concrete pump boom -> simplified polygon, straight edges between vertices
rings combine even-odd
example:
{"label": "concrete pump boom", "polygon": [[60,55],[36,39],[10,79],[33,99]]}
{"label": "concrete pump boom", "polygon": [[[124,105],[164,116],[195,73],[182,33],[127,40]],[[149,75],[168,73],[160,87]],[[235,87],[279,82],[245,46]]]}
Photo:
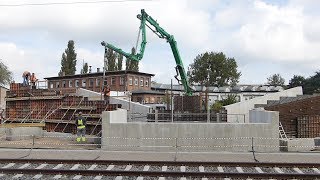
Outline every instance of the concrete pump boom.
{"label": "concrete pump boom", "polygon": [[[106,47],[105,48],[105,49],[109,48],[118,53],[121,54],[127,58],[136,61],[140,61],[143,57],[145,49],[146,43],[146,26],[148,27],[160,38],[166,39],[170,46],[177,65],[176,68],[177,75],[175,77],[178,81],[179,82],[181,81],[185,91],[187,95],[192,95],[192,89],[189,84],[186,72],[185,71],[182,60],[179,53],[176,42],[173,35],[171,35],[161,28],[157,22],[142,9],[140,14],[137,15],[137,18],[141,20],[140,29],[142,36],[142,40],[140,49],[139,53],[135,54],[133,54],[125,52],[121,49],[116,47],[111,44],[107,44],[103,41],[101,44]],[[154,30],[148,26],[147,22],[155,28]],[[177,79],[178,75],[180,75],[181,80]]]}

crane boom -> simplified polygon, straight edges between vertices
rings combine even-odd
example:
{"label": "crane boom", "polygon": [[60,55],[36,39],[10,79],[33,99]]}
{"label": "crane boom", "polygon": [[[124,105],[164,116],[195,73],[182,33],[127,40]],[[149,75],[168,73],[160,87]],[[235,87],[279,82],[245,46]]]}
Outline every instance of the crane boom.
{"label": "crane boom", "polygon": [[[146,40],[146,26],[148,27],[160,38],[166,39],[167,41],[170,45],[176,64],[176,69],[177,75],[174,77],[179,81],[181,81],[185,91],[187,95],[192,95],[192,91],[193,91],[189,84],[187,76],[184,68],[183,63],[181,58],[177,47],[177,43],[174,38],[174,36],[168,33],[162,28],[159,25],[153,18],[146,13],[144,9],[142,9],[140,14],[137,15],[137,18],[140,19],[141,23],[140,24],[140,28],[142,36],[142,40],[139,53],[135,54],[128,53],[119,48],[116,47],[111,44],[107,44],[104,42],[100,43],[107,49],[108,48],[124,56],[128,59],[130,59],[136,61],[140,61],[143,57],[147,41]],[[155,28],[156,29],[152,29],[146,22],[147,22]],[[180,75],[181,80],[177,79],[178,75]]]}

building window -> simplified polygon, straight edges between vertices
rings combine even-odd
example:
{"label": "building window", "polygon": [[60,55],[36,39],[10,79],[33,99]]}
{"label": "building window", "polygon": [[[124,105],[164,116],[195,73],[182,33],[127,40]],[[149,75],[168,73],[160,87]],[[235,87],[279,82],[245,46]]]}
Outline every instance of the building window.
{"label": "building window", "polygon": [[75,80],[75,87],[79,87],[79,80]]}
{"label": "building window", "polygon": [[145,82],[145,86],[148,87],[149,85],[149,78],[146,78]]}
{"label": "building window", "polygon": [[73,87],[73,80],[69,80],[69,87]]}
{"label": "building window", "polygon": [[86,87],[86,79],[82,79],[82,87]]}
{"label": "building window", "polygon": [[52,88],[54,87],[54,83],[52,82],[51,81],[49,87]]}
{"label": "building window", "polygon": [[56,82],[56,88],[60,88],[60,82]]}
{"label": "building window", "polygon": [[138,78],[135,78],[134,82],[135,86],[138,86]]}
{"label": "building window", "polygon": [[96,79],[96,86],[99,87],[100,85],[101,80],[99,79],[100,78]]}
{"label": "building window", "polygon": [[129,77],[129,85],[133,85],[133,81],[132,77]]}
{"label": "building window", "polygon": [[111,77],[111,85],[115,85],[116,83],[116,77]]}
{"label": "building window", "polygon": [[62,81],[62,87],[65,88],[66,88],[66,81],[64,81],[66,80]]}
{"label": "building window", "polygon": [[94,81],[94,79],[89,79],[89,87],[93,87]]}
{"label": "building window", "polygon": [[144,85],[144,78],[142,77],[140,77],[140,86],[143,87]]}
{"label": "building window", "polygon": [[120,85],[124,85],[124,77],[120,77]]}

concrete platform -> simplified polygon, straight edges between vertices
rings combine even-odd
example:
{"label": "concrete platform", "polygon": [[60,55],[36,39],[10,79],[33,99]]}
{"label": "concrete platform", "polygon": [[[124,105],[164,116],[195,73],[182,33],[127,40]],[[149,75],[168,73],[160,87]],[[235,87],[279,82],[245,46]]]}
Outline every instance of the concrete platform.
{"label": "concrete platform", "polygon": [[[14,158],[39,159],[43,158],[52,159],[84,159],[113,160],[133,160],[156,161],[190,161],[213,162],[221,161],[226,162],[254,162],[254,159],[252,153],[242,153],[220,152],[204,152],[190,153],[180,152],[176,153],[172,152],[147,152],[139,151],[133,152],[125,151],[119,152],[115,151],[93,150],[70,150],[26,149],[0,149],[0,158]],[[256,159],[260,162],[280,162],[319,163],[320,153],[318,152],[313,152],[309,153],[256,153]]]}

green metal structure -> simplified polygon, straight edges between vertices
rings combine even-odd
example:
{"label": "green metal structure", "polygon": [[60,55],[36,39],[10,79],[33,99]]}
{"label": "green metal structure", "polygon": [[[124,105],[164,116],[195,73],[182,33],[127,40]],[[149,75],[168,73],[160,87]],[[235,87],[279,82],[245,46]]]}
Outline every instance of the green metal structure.
{"label": "green metal structure", "polygon": [[[146,26],[149,28],[160,38],[166,39],[170,46],[177,65],[176,68],[177,75],[174,76],[178,80],[179,84],[181,82],[187,95],[191,96],[193,91],[189,84],[186,72],[185,71],[182,60],[179,53],[177,46],[177,42],[175,41],[174,36],[168,33],[162,28],[159,25],[153,18],[146,13],[144,9],[142,9],[140,14],[137,15],[137,18],[141,20],[140,29],[142,37],[142,40],[139,53],[135,54],[133,54],[125,52],[121,49],[116,47],[111,44],[105,43],[104,40],[101,44],[107,49],[109,48],[118,53],[121,54],[127,58],[136,61],[140,61],[143,57],[147,41],[146,40]],[[147,22],[155,28],[156,29],[152,29],[147,23]],[[179,80],[178,78],[179,74],[181,79]]]}

